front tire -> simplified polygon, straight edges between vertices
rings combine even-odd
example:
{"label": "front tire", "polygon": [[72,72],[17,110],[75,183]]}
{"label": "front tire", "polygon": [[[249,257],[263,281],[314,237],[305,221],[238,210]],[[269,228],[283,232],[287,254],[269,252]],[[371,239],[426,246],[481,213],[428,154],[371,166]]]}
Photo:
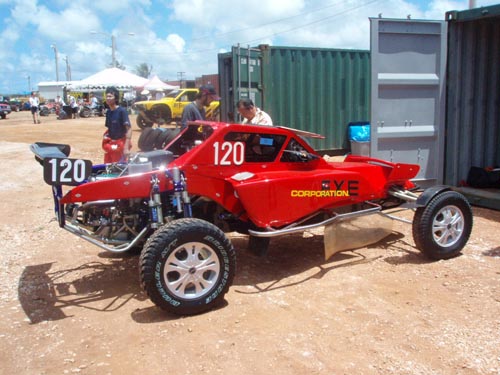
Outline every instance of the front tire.
{"label": "front tire", "polygon": [[191,218],[177,220],[158,229],[145,246],[141,254],[139,267],[142,287],[154,303],[162,309],[175,314],[186,315],[198,314],[213,308],[221,303],[233,280],[236,266],[236,254],[233,246],[223,232],[213,225],[203,220]]}
{"label": "front tire", "polygon": [[472,209],[466,198],[458,192],[449,191],[437,195],[424,207],[419,207],[416,212],[414,217],[412,229],[414,240],[418,249],[428,257],[434,260],[448,259],[457,256],[466,244],[471,234],[473,222]]}

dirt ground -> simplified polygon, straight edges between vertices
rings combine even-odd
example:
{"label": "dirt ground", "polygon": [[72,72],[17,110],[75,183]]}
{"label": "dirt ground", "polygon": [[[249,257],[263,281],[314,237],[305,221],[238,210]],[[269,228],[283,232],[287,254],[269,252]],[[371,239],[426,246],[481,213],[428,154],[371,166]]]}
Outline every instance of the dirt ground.
{"label": "dirt ground", "polygon": [[[322,237],[314,234],[292,235],[272,240],[268,257],[258,258],[246,252],[247,236],[229,234],[238,253],[236,278],[221,308],[198,316],[180,317],[167,314],[154,306],[139,287],[138,257],[108,253],[60,228],[54,220],[50,187],[43,182],[42,170],[29,151],[29,144],[35,141],[67,143],[72,145],[72,156],[101,162],[100,138],[104,129],[104,119],[96,118],[58,121],[54,115],[41,118],[42,124],[34,125],[28,112],[17,112],[0,121],[0,240],[2,244],[0,255],[0,374],[274,374],[500,374],[500,212],[474,207],[474,226],[471,238],[462,255],[448,261],[430,262],[414,247],[410,225],[396,221],[393,234],[375,245],[334,255],[329,261],[324,261]],[[134,138],[136,143],[140,133],[135,127]]]}

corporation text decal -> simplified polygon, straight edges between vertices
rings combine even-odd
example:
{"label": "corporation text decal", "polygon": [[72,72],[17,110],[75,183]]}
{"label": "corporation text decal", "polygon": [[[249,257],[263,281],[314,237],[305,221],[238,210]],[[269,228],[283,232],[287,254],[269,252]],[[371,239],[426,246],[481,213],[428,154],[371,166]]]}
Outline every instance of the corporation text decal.
{"label": "corporation text decal", "polygon": [[358,189],[359,181],[353,180],[346,181],[342,180],[341,181],[333,180],[334,189],[331,189],[331,180],[323,180],[321,184],[321,190],[291,190],[291,198],[312,198],[335,197],[341,197],[358,196]]}

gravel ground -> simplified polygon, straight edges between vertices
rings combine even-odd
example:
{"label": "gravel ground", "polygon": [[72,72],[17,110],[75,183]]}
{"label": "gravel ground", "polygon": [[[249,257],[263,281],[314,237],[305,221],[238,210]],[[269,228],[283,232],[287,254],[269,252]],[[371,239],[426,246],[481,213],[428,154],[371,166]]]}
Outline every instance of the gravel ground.
{"label": "gravel ground", "polygon": [[[35,161],[27,146],[34,141],[48,141],[72,144],[72,155],[101,162],[100,140],[104,119],[96,118],[58,121],[54,117],[42,118],[42,125],[31,124],[29,113],[19,111],[0,121],[0,159],[2,166],[0,185],[1,226],[0,307],[3,317],[0,323],[0,374],[7,374],[189,374],[479,374],[500,375],[500,212],[474,207],[474,226],[472,236],[462,255],[446,261],[430,262],[414,247],[410,226],[396,221],[393,234],[375,245],[340,253],[325,261],[321,236],[314,232],[272,240],[267,258],[257,258],[246,252],[247,236],[229,234],[238,252],[238,268],[235,280],[221,308],[198,316],[180,317],[167,314],[156,308],[141,290],[138,280],[137,257],[107,253],[59,228],[53,217],[50,189],[43,181],[41,167]],[[134,139],[138,138],[139,130],[135,128]]]}

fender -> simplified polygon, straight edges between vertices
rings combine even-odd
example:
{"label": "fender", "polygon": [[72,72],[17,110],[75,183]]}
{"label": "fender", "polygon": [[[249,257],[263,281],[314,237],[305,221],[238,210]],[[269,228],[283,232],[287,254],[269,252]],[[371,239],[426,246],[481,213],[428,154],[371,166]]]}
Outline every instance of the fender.
{"label": "fender", "polygon": [[419,207],[423,207],[427,205],[434,197],[443,192],[448,191],[453,189],[449,186],[445,185],[437,185],[426,189],[418,198],[416,202],[416,206]]}

